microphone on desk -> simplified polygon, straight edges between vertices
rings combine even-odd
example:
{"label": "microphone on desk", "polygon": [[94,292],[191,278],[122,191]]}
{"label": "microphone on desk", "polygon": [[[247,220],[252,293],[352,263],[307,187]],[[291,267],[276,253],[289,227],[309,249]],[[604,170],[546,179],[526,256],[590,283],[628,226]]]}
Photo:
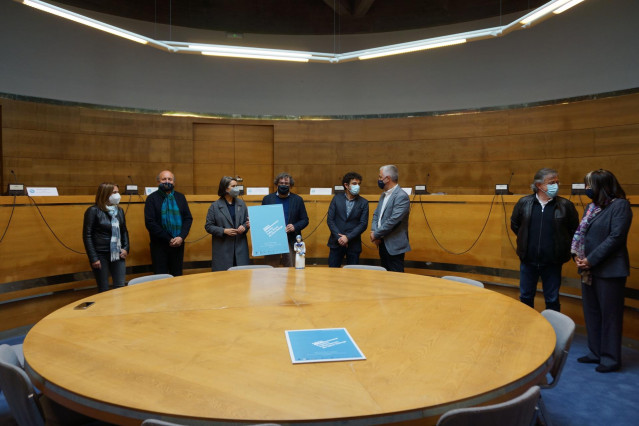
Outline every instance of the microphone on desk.
{"label": "microphone on desk", "polygon": [[425,181],[424,185],[416,185],[415,188],[415,195],[425,195],[430,194],[427,189],[427,183],[429,179],[430,174],[428,173],[427,172],[426,183]]}
{"label": "microphone on desk", "polygon": [[13,175],[14,179],[14,183],[9,183],[8,185],[6,194],[9,195],[24,195],[25,191],[24,184],[22,184],[18,183],[18,179],[16,174],[14,170],[10,170],[10,174]]}
{"label": "microphone on desk", "polygon": [[510,177],[508,183],[506,184],[496,184],[495,187],[495,195],[512,195],[512,192],[510,192],[509,187],[511,182],[514,175],[514,172],[511,171]]}
{"label": "microphone on desk", "polygon": [[126,189],[124,193],[126,195],[138,195],[138,187],[134,182],[131,175],[126,176],[128,177],[131,183],[126,185]]}

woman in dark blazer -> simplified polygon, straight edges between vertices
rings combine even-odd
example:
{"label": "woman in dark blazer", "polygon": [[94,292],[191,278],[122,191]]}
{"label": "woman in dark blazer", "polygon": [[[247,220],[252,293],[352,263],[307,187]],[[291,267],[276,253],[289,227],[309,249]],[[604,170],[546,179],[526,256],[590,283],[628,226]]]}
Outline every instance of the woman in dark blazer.
{"label": "woman in dark blazer", "polygon": [[99,185],[95,199],[95,204],[87,209],[84,216],[83,233],[84,246],[96,280],[99,292],[103,292],[109,289],[108,277],[110,272],[114,288],[124,286],[126,270],[125,260],[129,252],[129,238],[123,210],[118,206],[120,199],[119,188],[115,183],[105,182]]}
{"label": "woman in dark blazer", "polygon": [[221,179],[218,191],[219,199],[211,204],[207,214],[205,230],[212,235],[212,271],[223,271],[233,266],[249,265],[249,258],[247,232],[250,226],[247,207],[243,200],[237,198],[240,192],[236,180],[231,177],[226,176]]}
{"label": "woman in dark blazer", "polygon": [[595,370],[599,372],[611,372],[621,368],[621,347],[624,301],[624,289],[629,270],[629,259],[627,247],[627,238],[632,219],[630,204],[615,176],[609,171],[601,169],[588,173],[585,178],[586,194],[594,201],[586,207],[582,220],[574,236],[571,250],[582,279],[582,292],[584,316],[587,330],[589,353],[579,358],[578,362],[599,364]]}

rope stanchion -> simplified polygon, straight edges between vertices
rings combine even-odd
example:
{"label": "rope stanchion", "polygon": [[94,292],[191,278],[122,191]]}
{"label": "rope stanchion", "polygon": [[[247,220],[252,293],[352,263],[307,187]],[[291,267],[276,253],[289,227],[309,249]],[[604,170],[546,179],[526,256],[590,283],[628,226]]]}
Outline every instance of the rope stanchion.
{"label": "rope stanchion", "polygon": [[76,250],[69,247],[61,241],[61,240],[56,234],[46,220],[39,207],[35,200],[30,196],[27,197],[31,200],[32,204],[33,203],[45,224],[51,233],[54,237],[63,247],[72,252],[78,254],[82,255],[86,255],[86,252],[81,252]]}
{"label": "rope stanchion", "polygon": [[516,248],[512,241],[511,236],[509,230],[510,229],[508,225],[507,218],[505,203],[503,198],[503,194],[501,194],[501,200],[504,213],[504,221],[505,229],[511,247],[516,254]]}
{"label": "rope stanchion", "polygon": [[0,243],[2,242],[9,228],[15,210],[16,204],[16,197],[14,194],[13,199],[13,203],[12,208],[9,219],[6,226],[4,231],[2,235],[2,237],[0,237]]}
{"label": "rope stanchion", "polygon": [[491,215],[492,209],[495,201],[496,195],[493,196],[488,214],[483,226],[478,236],[468,249],[464,250],[460,252],[455,252],[444,247],[437,238],[427,218],[423,205],[422,199],[420,194],[420,203],[423,215],[427,226],[437,245],[444,251],[450,254],[455,255],[462,255],[468,253],[477,243],[485,230]]}

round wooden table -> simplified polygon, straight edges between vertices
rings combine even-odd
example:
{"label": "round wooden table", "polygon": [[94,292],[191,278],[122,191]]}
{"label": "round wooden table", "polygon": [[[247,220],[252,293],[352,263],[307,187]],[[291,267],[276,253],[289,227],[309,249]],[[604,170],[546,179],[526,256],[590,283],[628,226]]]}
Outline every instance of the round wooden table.
{"label": "round wooden table", "polygon": [[[57,310],[34,326],[23,343],[28,373],[44,394],[72,408],[98,418],[120,424],[134,424],[151,417],[189,424],[274,422],[284,424],[376,424],[400,422],[433,424],[442,413],[452,408],[492,402],[516,395],[542,379],[549,367],[556,339],[552,327],[540,314],[517,301],[486,289],[425,276],[355,269],[309,268],[302,270],[278,268],[205,273],[140,284],[96,295]],[[346,328],[367,359],[358,361],[292,364],[284,330]],[[75,309],[84,301],[96,302],[86,309]]]}

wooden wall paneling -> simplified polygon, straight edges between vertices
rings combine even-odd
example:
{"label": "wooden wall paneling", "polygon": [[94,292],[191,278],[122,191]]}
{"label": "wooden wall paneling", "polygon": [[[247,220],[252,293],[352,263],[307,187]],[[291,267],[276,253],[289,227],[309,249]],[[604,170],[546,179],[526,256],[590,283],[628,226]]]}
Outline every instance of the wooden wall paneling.
{"label": "wooden wall paneling", "polygon": [[639,95],[633,94],[622,96],[576,102],[570,102],[563,104],[513,109],[509,110],[509,125],[511,134],[533,133],[585,129],[596,127],[606,127],[633,124],[637,124],[639,107]]}
{"label": "wooden wall paneling", "polygon": [[195,189],[194,193],[199,194],[217,194],[220,180],[225,175],[235,175],[235,147],[234,125],[199,123],[193,123],[193,169]]}
{"label": "wooden wall paneling", "polygon": [[235,174],[243,178],[243,183],[245,187],[267,187],[272,188],[272,182],[275,175],[274,166],[274,129],[272,125],[235,125],[235,162],[234,166],[235,170]]}

